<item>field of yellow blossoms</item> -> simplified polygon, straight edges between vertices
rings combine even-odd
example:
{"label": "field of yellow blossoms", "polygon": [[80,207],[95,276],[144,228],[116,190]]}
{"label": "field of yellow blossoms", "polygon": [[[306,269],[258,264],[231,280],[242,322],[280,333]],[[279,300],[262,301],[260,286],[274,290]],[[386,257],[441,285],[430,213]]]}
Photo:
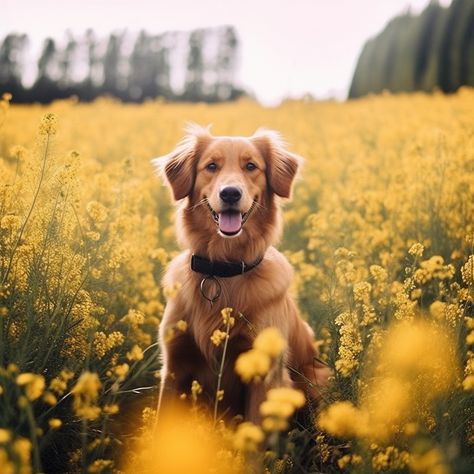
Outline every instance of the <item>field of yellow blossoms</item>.
{"label": "field of yellow blossoms", "polygon": [[[12,106],[6,93],[0,103],[0,474],[52,472],[127,473],[273,473],[396,472],[436,474],[474,472],[474,89],[461,89],[456,95],[382,95],[345,103],[288,101],[273,109],[248,101],[222,105],[149,103],[127,106],[106,98],[84,105],[72,99],[45,106]],[[288,389],[271,391],[261,408],[262,426],[245,423],[224,426],[217,416],[209,421],[199,408],[200,384],[196,379],[187,395],[192,411],[155,416],[159,365],[156,330],[166,302],[180,287],[160,288],[162,269],[178,250],[174,238],[173,210],[168,191],[154,174],[150,159],[172,150],[188,121],[213,125],[213,133],[247,135],[262,125],[281,131],[293,150],[307,159],[291,203],[285,206],[285,234],[280,246],[297,270],[294,288],[303,315],[314,327],[321,356],[334,370],[334,377],[316,412],[304,424],[292,416],[305,401],[301,392]],[[280,357],[285,342],[271,328],[255,340],[253,352],[239,360],[236,376],[265,378],[265,359]],[[221,329],[209,335],[216,346],[226,343],[234,313],[225,309]],[[184,321],[173,330],[187,331]]]}

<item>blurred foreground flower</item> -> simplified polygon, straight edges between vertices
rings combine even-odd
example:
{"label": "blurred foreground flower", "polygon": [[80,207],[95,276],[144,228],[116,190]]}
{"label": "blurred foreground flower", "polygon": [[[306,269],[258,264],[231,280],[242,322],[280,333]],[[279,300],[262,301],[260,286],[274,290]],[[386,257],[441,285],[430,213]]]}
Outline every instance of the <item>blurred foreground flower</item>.
{"label": "blurred foreground flower", "polygon": [[98,376],[96,373],[84,372],[79,378],[72,391],[74,398],[73,406],[75,414],[81,418],[92,420],[96,419],[100,414],[100,407],[97,406],[97,402],[100,390],[102,385]]}
{"label": "blurred foreground flower", "polygon": [[[161,412],[155,428],[153,419],[148,418],[148,423],[131,451],[126,453],[123,459],[124,463],[123,472],[127,474],[135,474],[139,472],[145,474],[208,474],[212,473],[227,474],[236,474],[241,472],[239,459],[227,449],[222,433],[217,433],[213,423],[195,413],[191,413],[186,410],[175,409],[168,411]],[[248,436],[258,443],[258,434],[252,433],[244,436],[241,432],[242,444]]]}
{"label": "blurred foreground flower", "polygon": [[459,368],[457,364],[454,341],[441,328],[423,321],[410,323],[399,323],[391,326],[382,342],[381,348],[368,363],[358,408],[348,401],[336,402],[319,415],[318,421],[319,427],[330,434],[344,438],[356,437],[370,441],[386,442],[401,430],[402,426],[409,423],[421,421],[421,412],[430,413],[434,401],[458,385],[459,377]]}
{"label": "blurred foreground flower", "polygon": [[274,327],[270,327],[262,330],[257,336],[254,341],[252,349],[241,354],[237,359],[235,366],[235,370],[244,382],[248,383],[252,381],[258,381],[265,377],[270,370],[272,361],[280,357],[286,348],[286,342],[278,328]]}
{"label": "blurred foreground flower", "polygon": [[302,407],[305,403],[305,397],[302,391],[287,387],[269,389],[267,396],[267,400],[260,405],[260,414],[265,417],[262,423],[262,426],[265,431],[282,431],[288,428],[288,418],[294,414],[297,409]]}

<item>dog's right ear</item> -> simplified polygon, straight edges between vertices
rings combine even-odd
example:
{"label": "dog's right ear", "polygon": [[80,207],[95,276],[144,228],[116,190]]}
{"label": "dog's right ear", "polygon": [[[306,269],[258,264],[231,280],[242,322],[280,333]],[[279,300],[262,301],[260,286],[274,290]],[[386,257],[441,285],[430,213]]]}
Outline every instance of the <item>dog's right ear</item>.
{"label": "dog's right ear", "polygon": [[166,182],[171,188],[175,200],[180,200],[191,194],[194,185],[196,170],[196,165],[199,157],[212,138],[209,130],[210,126],[205,127],[192,124],[186,127],[187,134],[172,152],[164,156],[150,160],[159,174],[163,176]]}

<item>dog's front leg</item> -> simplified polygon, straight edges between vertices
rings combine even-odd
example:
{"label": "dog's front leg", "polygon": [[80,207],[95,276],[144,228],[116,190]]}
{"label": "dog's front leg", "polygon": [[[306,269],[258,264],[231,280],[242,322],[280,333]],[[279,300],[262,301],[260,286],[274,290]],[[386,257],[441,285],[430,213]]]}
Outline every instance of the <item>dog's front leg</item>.
{"label": "dog's front leg", "polygon": [[189,393],[191,388],[192,381],[198,371],[198,367],[202,360],[202,356],[197,348],[192,336],[187,328],[181,328],[177,327],[177,322],[184,317],[180,307],[169,303],[166,308],[164,317],[160,325],[159,336],[162,366],[161,371],[158,410],[175,405],[180,395]]}
{"label": "dog's front leg", "polygon": [[162,343],[161,346],[162,367],[160,373],[160,384],[158,405],[157,410],[159,414],[164,405],[168,409],[172,406],[177,397],[179,388],[176,378],[176,374],[172,371],[171,367],[174,365],[170,359],[170,355],[172,358],[172,351],[167,343]]}
{"label": "dog's front leg", "polygon": [[261,403],[265,400],[266,396],[267,389],[262,381],[258,382],[253,382],[249,384],[248,389],[248,395],[246,408],[245,419],[254,423],[259,424],[261,420],[261,416],[259,410]]}

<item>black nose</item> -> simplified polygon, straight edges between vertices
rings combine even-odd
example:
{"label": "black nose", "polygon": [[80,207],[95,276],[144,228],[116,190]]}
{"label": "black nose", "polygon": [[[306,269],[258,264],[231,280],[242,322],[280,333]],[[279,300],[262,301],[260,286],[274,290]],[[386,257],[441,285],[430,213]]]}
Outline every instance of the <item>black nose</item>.
{"label": "black nose", "polygon": [[224,203],[229,204],[231,205],[236,203],[240,200],[242,196],[242,192],[241,191],[238,187],[234,186],[227,186],[223,188],[222,188],[219,195],[221,199]]}

